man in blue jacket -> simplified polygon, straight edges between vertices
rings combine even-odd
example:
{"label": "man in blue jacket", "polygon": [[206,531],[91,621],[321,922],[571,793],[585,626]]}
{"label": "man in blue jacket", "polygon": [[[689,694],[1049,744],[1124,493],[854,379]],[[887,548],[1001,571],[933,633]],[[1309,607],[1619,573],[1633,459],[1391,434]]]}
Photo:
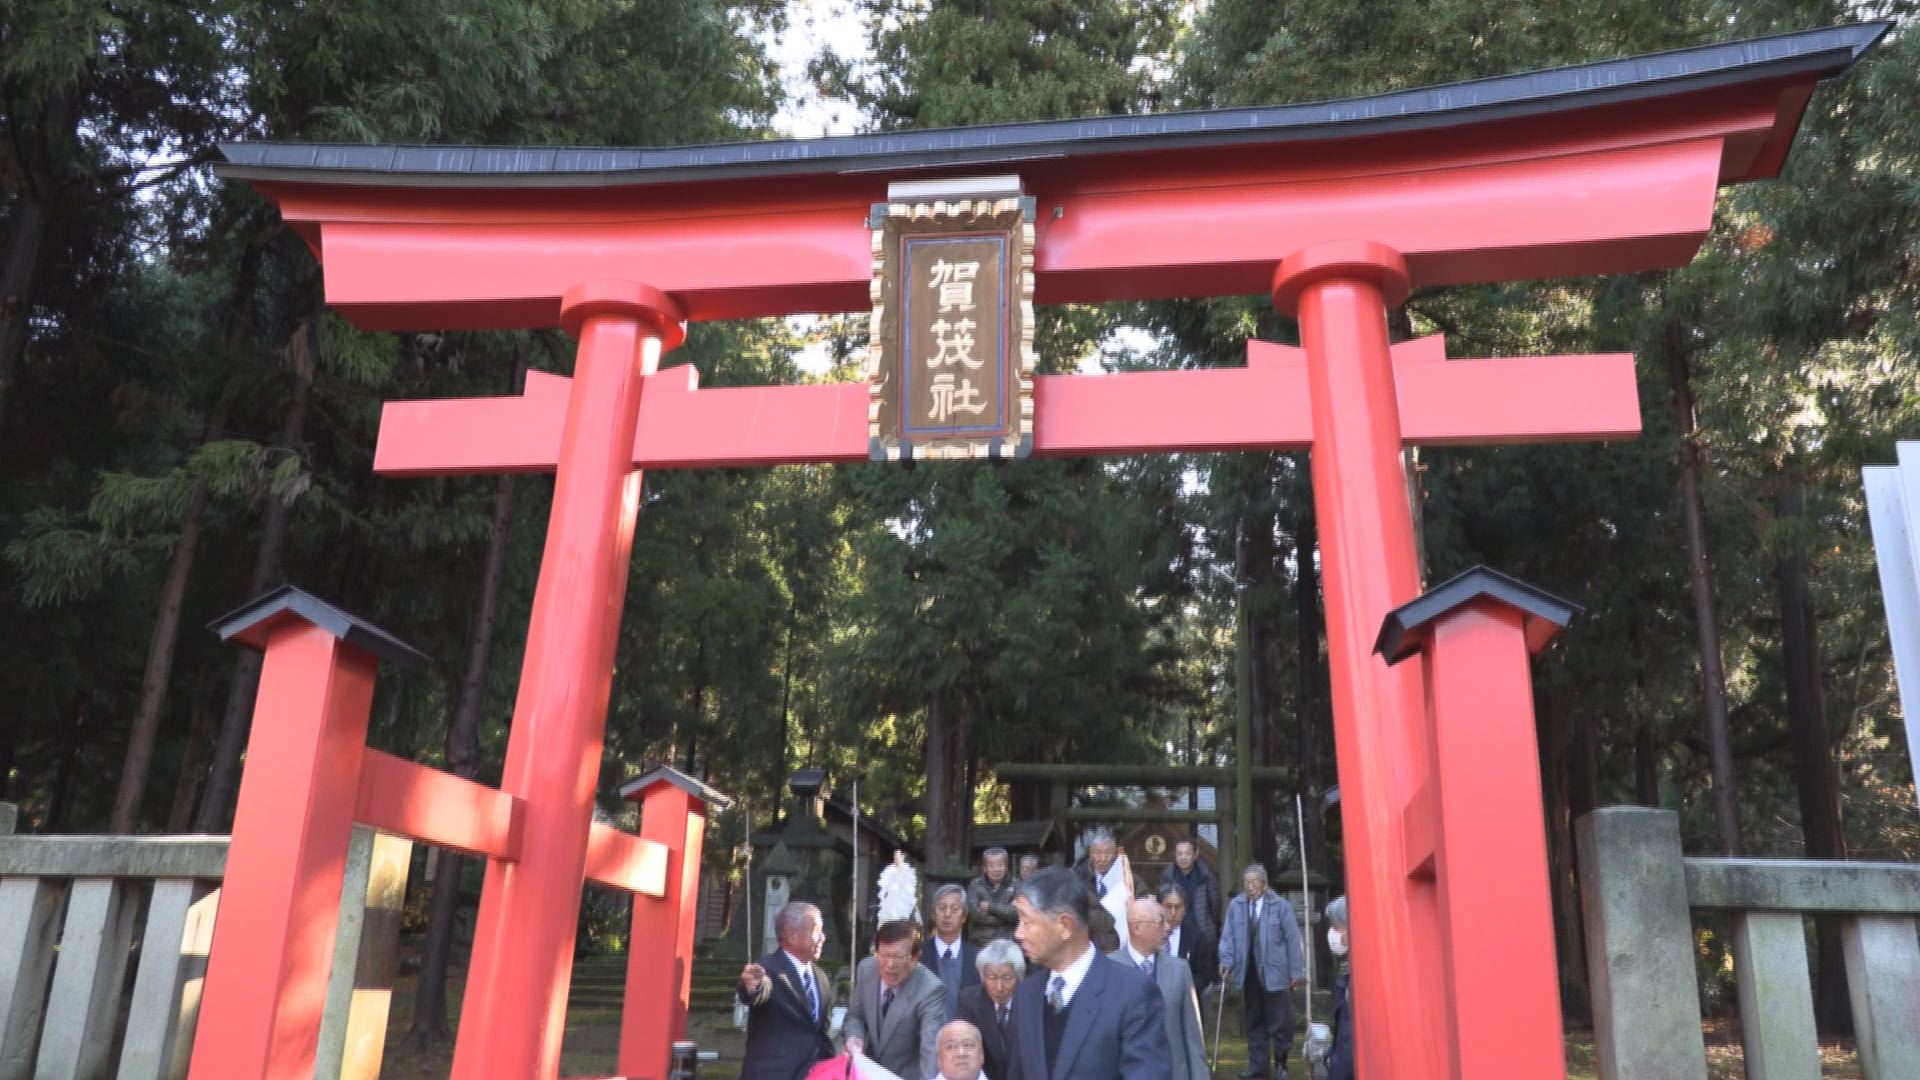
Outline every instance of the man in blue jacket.
{"label": "man in blue jacket", "polygon": [[1288,901],[1269,890],[1266,869],[1258,863],[1249,865],[1242,874],[1243,892],[1233,898],[1224,917],[1219,952],[1221,976],[1226,985],[1242,989],[1243,1027],[1248,1043],[1249,1067],[1239,1075],[1244,1080],[1286,1076],[1286,1061],[1291,1049],[1293,1024],[1291,990],[1306,983],[1300,930]]}

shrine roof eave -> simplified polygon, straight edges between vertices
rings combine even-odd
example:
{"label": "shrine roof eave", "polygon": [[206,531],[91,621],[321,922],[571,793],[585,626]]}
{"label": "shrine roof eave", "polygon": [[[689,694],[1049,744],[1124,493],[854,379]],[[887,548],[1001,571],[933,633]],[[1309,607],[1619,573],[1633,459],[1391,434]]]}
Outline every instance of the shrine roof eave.
{"label": "shrine roof eave", "polygon": [[[1868,22],[1335,101],[1158,114],[1113,116],[833,137],[652,148],[334,144],[247,142],[221,144],[216,173],[228,179],[370,187],[562,188],[639,186],[716,180],[818,175],[906,173],[957,166],[994,167],[1118,154],[1221,149],[1445,129],[1503,120],[1535,118],[1606,105],[1656,102],[1705,91],[1788,80],[1824,80],[1844,73],[1890,29],[1887,22]],[[1798,115],[1780,118],[1789,138]]]}

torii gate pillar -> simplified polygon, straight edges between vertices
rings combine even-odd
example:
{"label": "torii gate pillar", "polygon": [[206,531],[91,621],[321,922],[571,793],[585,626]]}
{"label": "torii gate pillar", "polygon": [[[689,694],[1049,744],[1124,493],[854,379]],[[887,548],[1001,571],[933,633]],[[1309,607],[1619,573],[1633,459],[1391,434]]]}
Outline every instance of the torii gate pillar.
{"label": "torii gate pillar", "polygon": [[593,281],[569,289],[562,303],[562,325],[580,341],[559,447],[554,493],[501,785],[508,795],[527,797],[523,848],[517,862],[491,860],[486,869],[452,1074],[456,1078],[557,1076],[577,920],[617,640],[642,480],[631,454],[644,384],[664,352],[685,339],[681,308],[657,289],[631,282]]}
{"label": "torii gate pillar", "polygon": [[1297,317],[1308,369],[1312,422],[1311,475],[1320,536],[1335,733],[1348,865],[1367,869],[1349,875],[1349,904],[1355,935],[1368,946],[1353,953],[1355,1015],[1367,1017],[1358,1042],[1362,1076],[1446,1076],[1443,983],[1435,899],[1431,883],[1409,877],[1401,816],[1427,760],[1419,664],[1391,667],[1372,653],[1374,636],[1385,614],[1421,593],[1412,519],[1401,458],[1402,431],[1385,313],[1408,297],[1409,273],[1401,254],[1379,243],[1325,242],[1284,258],[1274,277],[1275,307]]}

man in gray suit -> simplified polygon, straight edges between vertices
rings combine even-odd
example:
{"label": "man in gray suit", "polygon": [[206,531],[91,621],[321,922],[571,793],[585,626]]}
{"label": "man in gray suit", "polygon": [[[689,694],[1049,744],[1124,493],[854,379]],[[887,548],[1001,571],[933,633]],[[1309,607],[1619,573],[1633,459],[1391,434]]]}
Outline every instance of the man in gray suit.
{"label": "man in gray suit", "polygon": [[938,1032],[946,1021],[946,990],[940,979],[919,963],[919,929],[907,919],[882,923],[876,932],[874,956],[861,960],[856,970],[855,987],[844,1025],[846,1051],[865,1055],[892,1073],[909,1080],[938,1075]]}
{"label": "man in gray suit", "polygon": [[1188,962],[1169,953],[1165,947],[1170,928],[1163,907],[1152,898],[1139,898],[1128,905],[1128,942],[1120,949],[1108,954],[1114,959],[1132,965],[1157,984],[1165,1003],[1165,1021],[1172,1062],[1172,1080],[1211,1080],[1206,1061],[1198,1000]]}
{"label": "man in gray suit", "polygon": [[[1242,989],[1243,1030],[1248,1039],[1249,1067],[1239,1075],[1243,1080],[1286,1075],[1286,1061],[1291,1048],[1293,1022],[1290,990],[1305,983],[1304,959],[1298,924],[1287,900],[1269,890],[1266,870],[1259,864],[1250,864],[1242,874],[1243,892],[1231,900],[1222,930],[1219,958],[1223,983]],[[1277,1071],[1269,1072],[1269,1052],[1278,1063]]]}
{"label": "man in gray suit", "polygon": [[1167,1080],[1172,1072],[1162,998],[1157,986],[1132,966],[1101,955],[1089,940],[1088,921],[1093,897],[1072,871],[1048,867],[1019,885],[1015,902],[1019,917],[1016,938],[1032,960],[1035,971],[1014,992],[1009,1031],[1010,1080]]}

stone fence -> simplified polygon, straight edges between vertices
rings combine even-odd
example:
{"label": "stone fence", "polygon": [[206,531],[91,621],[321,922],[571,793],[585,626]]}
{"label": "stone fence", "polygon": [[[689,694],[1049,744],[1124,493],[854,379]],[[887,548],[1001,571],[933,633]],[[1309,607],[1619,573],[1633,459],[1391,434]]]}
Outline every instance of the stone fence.
{"label": "stone fence", "polygon": [[1862,1073],[1866,1080],[1913,1080],[1920,1070],[1920,865],[1827,861],[1683,857],[1677,813],[1638,807],[1612,807],[1586,815],[1576,825],[1595,1033],[1602,1080],[1704,1080],[1707,1076],[1691,912],[1716,910],[1732,912],[1734,964],[1747,1075],[1752,1080],[1817,1080],[1821,1072],[1814,1022],[1805,921],[1810,914],[1843,915],[1846,969]]}
{"label": "stone fence", "polygon": [[[186,1077],[228,846],[226,836],[15,836],[15,807],[0,802],[0,1080],[90,1080],[95,1077],[146,1080]],[[377,1076],[410,844],[357,826],[349,855],[340,926],[321,1039],[318,1076]]]}

